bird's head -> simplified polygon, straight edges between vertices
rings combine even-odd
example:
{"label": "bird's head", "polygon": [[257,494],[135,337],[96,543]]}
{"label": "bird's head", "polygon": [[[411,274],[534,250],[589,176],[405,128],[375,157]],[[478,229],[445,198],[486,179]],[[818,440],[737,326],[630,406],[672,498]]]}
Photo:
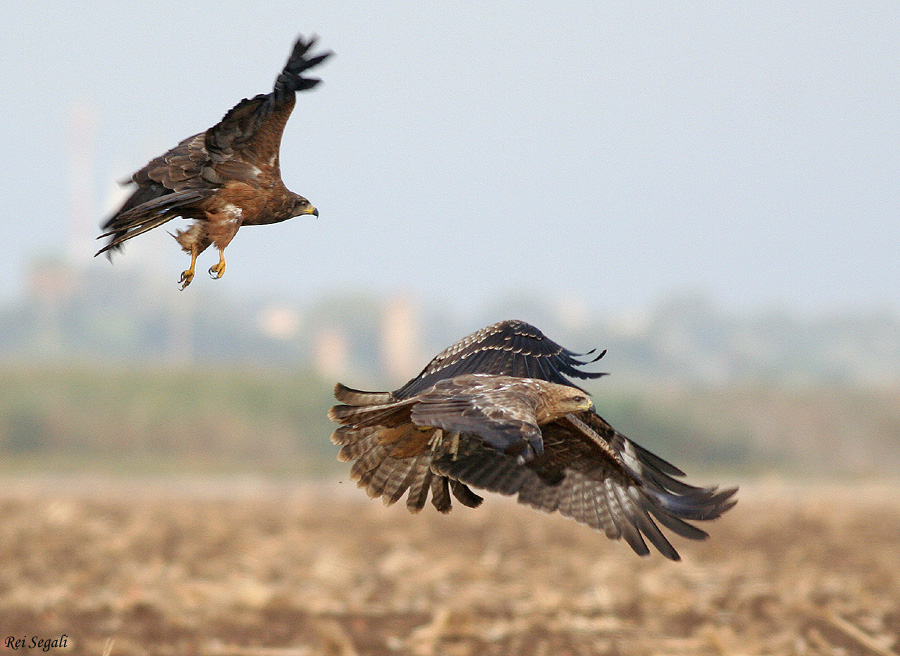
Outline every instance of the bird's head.
{"label": "bird's head", "polygon": [[595,405],[587,394],[579,390],[574,390],[572,393],[559,400],[560,410],[567,408],[566,413],[580,412],[592,409]]}
{"label": "bird's head", "polygon": [[291,208],[290,216],[295,217],[303,215],[312,215],[318,217],[318,210],[304,197],[297,194],[293,194],[293,204]]}
{"label": "bird's head", "polygon": [[592,409],[594,405],[588,394],[581,389],[568,385],[557,384],[544,381],[539,381],[541,388],[540,400],[536,409],[536,417],[540,425],[556,420],[569,414],[578,413]]}

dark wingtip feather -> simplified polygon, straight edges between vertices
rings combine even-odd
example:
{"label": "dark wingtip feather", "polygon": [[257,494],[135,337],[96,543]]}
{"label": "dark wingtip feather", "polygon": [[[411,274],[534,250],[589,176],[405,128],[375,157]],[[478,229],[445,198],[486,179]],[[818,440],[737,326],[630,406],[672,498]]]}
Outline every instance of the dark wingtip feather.
{"label": "dark wingtip feather", "polygon": [[668,513],[659,509],[652,504],[647,503],[644,508],[648,511],[664,526],[675,533],[685,538],[693,540],[706,540],[710,536],[706,532]]}
{"label": "dark wingtip feather", "polygon": [[[662,474],[672,477],[683,477],[687,474],[679,468],[657,455],[634,442],[630,442],[637,452],[639,458],[644,465],[648,465],[657,470]],[[694,486],[687,486],[695,490]]]}
{"label": "dark wingtip feather", "polygon": [[484,499],[480,496],[476,494],[466,485],[454,479],[450,479],[450,489],[456,499],[465,506],[471,508],[476,508],[480,506]]}
{"label": "dark wingtip feather", "polygon": [[283,98],[283,94],[291,92],[308,90],[319,84],[321,80],[317,78],[303,77],[302,73],[320,64],[334,53],[329,51],[310,57],[306,56],[307,52],[314,46],[318,39],[317,35],[313,35],[307,40],[301,35],[296,41],[286,64],[276,81],[275,92],[277,98]]}
{"label": "dark wingtip feather", "polygon": [[643,507],[638,507],[632,515],[636,525],[643,535],[647,537],[650,541],[662,555],[671,560],[676,561],[680,560],[679,554],[649,516]]}
{"label": "dark wingtip feather", "polygon": [[698,488],[692,492],[678,495],[650,490],[647,491],[659,504],[666,511],[681,519],[703,521],[715,519],[734,506],[738,502],[733,497],[737,491],[737,487],[727,488],[720,490],[716,487]]}
{"label": "dark wingtip feather", "polygon": [[622,520],[620,528],[622,536],[636,554],[642,557],[646,557],[650,554],[650,550],[643,539],[640,532],[637,527],[633,525],[630,521]]}
{"label": "dark wingtip feather", "polygon": [[[604,357],[607,353],[607,349],[605,349],[599,353],[599,354],[589,361],[585,362],[585,364],[590,364],[598,361]],[[593,349],[584,355],[588,355],[594,351]]]}
{"label": "dark wingtip feather", "polygon": [[548,338],[539,329],[521,320],[505,320],[485,327],[468,335],[444,350],[432,359],[418,375],[393,393],[394,398],[400,399],[415,395],[440,380],[460,375],[474,373],[533,377],[557,383],[576,387],[567,377],[582,379],[596,379],[608,374],[586,371],[580,368],[600,359],[606,351],[588,361],[579,360],[584,355],[568,350]]}
{"label": "dark wingtip feather", "polygon": [[431,479],[431,501],[433,506],[440,512],[444,514],[448,513],[452,510],[452,506],[449,489],[448,479],[441,476],[433,476]]}

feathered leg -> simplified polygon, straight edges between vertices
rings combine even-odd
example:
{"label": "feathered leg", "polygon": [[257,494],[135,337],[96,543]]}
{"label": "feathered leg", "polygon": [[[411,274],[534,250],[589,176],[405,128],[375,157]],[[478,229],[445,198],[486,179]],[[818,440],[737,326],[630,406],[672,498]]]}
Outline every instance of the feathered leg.
{"label": "feathered leg", "polygon": [[194,277],[197,257],[201,253],[210,245],[210,240],[206,230],[206,222],[196,221],[185,230],[178,230],[173,236],[185,252],[191,253],[191,263],[189,268],[183,272],[179,281],[183,283],[181,289],[186,288],[192,281]]}

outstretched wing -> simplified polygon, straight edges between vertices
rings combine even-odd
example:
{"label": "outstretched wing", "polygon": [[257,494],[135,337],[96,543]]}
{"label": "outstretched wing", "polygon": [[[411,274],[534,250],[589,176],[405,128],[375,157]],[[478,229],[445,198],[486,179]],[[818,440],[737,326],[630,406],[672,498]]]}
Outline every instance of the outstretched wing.
{"label": "outstretched wing", "polygon": [[[330,51],[314,56],[307,55],[318,39],[314,36],[306,40],[301,36],[296,42],[287,63],[277,79],[272,92],[243,100],[228,112],[218,124],[205,132],[205,147],[214,162],[239,160],[260,168],[264,166],[279,170],[279,151],[283,130],[296,102],[296,92],[313,88],[321,81],[317,78],[305,77],[303,73],[319,64],[332,54]],[[229,170],[219,172],[226,179],[234,175]]]}
{"label": "outstretched wing", "polygon": [[583,371],[580,367],[597,361],[604,355],[605,351],[586,361],[578,358],[593,353],[579,354],[564,348],[548,338],[537,328],[523,321],[507,320],[492,325],[475,332],[449,347],[433,358],[420,374],[392,394],[396,399],[403,399],[420,393],[440,380],[471,373],[501,375],[532,378],[573,386],[566,376],[588,379],[602,377],[604,373]]}
{"label": "outstretched wing", "polygon": [[[166,190],[176,192],[188,189],[215,188],[219,185],[214,181],[216,177],[211,168],[213,164],[205,147],[205,133],[199,133],[181,141],[177,146],[151,161],[131,176],[131,181],[142,188],[158,185]],[[128,202],[120,212],[126,209]]]}
{"label": "outstretched wing", "polygon": [[337,458],[343,462],[354,461],[349,476],[373,498],[381,497],[385,505],[390,506],[407,493],[406,505],[410,512],[417,513],[424,507],[430,492],[432,505],[439,511],[447,514],[452,508],[450,493],[466,506],[475,508],[484,500],[461,482],[432,474],[431,464],[437,452],[441,454],[452,440],[443,440],[443,434],[435,438],[436,431],[424,432],[410,426],[399,430],[382,426],[360,427],[349,425],[338,428],[331,436],[332,442],[342,447]]}
{"label": "outstretched wing", "polygon": [[723,489],[694,487],[672,477],[684,475],[677,468],[641,448],[614,430],[593,412],[583,412],[543,426],[544,454],[523,466],[510,456],[489,448],[478,440],[463,439],[455,456],[444,455],[434,461],[432,467],[435,473],[480,488],[508,495],[518,495],[519,502],[546,512],[557,511],[614,539],[624,538],[636,553],[643,556],[650,553],[644,537],[667,558],[678,561],[679,555],[655,522],[688,539],[705,539],[707,534],[685,520],[707,520],[716,518],[733,506],[736,488]]}

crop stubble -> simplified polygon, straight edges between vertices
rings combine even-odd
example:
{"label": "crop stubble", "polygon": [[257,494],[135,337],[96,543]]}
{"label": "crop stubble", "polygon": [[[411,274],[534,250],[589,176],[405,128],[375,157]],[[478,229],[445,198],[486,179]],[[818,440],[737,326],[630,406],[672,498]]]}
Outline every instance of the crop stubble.
{"label": "crop stubble", "polygon": [[706,527],[713,536],[706,543],[675,542],[685,560],[673,564],[659,556],[639,559],[629,549],[562,518],[538,513],[492,496],[478,510],[456,507],[448,517],[428,509],[412,517],[401,506],[387,509],[346,484],[279,485],[256,482],[172,481],[89,482],[8,478],[0,483],[0,638],[68,634],[68,654],[102,654],[112,640],[110,655],[145,654],[276,656],[323,654],[497,655],[678,654],[898,654],[900,644],[900,489],[895,485],[744,485],[735,510]]}

